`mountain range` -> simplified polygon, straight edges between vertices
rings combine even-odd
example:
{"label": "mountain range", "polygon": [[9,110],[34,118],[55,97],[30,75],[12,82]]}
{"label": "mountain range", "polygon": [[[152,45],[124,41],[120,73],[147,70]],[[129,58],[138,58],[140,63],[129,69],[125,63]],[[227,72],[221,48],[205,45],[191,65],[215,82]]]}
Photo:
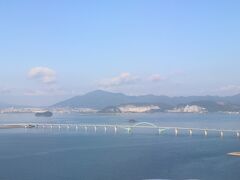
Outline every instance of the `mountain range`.
{"label": "mountain range", "polygon": [[240,111],[240,94],[232,96],[227,96],[223,97],[217,96],[199,96],[177,97],[161,96],[153,95],[131,96],[120,93],[116,93],[99,90],[95,90],[97,91],[90,92],[84,95],[80,96],[76,96],[72,98],[66,100],[53,105],[52,107],[60,107],[83,108],[91,108],[101,110],[108,107],[116,107],[122,105],[133,104],[137,105],[142,104],[153,105],[157,105],[164,109],[169,109],[186,105],[197,105],[206,108],[209,112],[222,111]]}

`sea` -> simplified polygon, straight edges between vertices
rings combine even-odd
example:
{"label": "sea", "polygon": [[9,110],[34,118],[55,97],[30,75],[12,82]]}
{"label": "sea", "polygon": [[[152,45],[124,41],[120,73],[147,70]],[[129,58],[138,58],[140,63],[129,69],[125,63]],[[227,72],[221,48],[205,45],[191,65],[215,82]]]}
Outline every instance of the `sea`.
{"label": "sea", "polygon": [[[178,180],[240,180],[240,157],[230,156],[226,153],[240,151],[240,139],[233,132],[225,133],[222,138],[218,132],[209,132],[208,136],[204,136],[203,132],[196,131],[190,136],[188,131],[180,131],[177,136],[171,130],[158,134],[157,129],[133,129],[132,133],[128,134],[126,130],[119,128],[116,134],[112,128],[108,128],[106,134],[103,128],[98,128],[96,132],[90,128],[86,131],[82,128],[77,129],[72,126],[69,128],[54,128],[0,129],[0,180],[157,180],[161,179]],[[32,114],[0,114],[0,124],[29,123],[46,123],[79,124],[83,123],[94,124],[129,124],[129,120],[133,119],[139,122],[145,122],[152,123],[159,126],[165,126],[198,128],[232,129],[236,130],[240,129],[240,115],[218,113],[198,114],[161,113],[143,114],[73,114],[55,114],[51,118],[36,117]]]}

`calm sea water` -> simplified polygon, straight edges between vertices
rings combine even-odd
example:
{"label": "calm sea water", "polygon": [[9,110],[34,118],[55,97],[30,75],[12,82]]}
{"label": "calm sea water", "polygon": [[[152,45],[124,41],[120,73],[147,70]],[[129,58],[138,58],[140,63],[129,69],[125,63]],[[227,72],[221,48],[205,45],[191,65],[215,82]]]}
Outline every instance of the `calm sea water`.
{"label": "calm sea water", "polygon": [[[124,131],[120,131],[115,135],[111,129],[105,134],[101,128],[95,133],[91,129],[86,133],[81,129],[77,131],[73,128],[68,130],[66,129],[4,129],[0,130],[0,180],[7,180],[96,180],[132,180],[155,179],[182,179],[236,180],[240,180],[240,158],[227,156],[227,152],[240,151],[240,139],[236,138],[233,134],[227,134],[221,139],[218,134],[210,134],[205,138],[201,133],[197,132],[192,136],[188,136],[186,132],[182,132],[176,137],[173,132],[167,132],[159,136],[154,130],[145,132],[135,131],[131,136]],[[166,126],[198,127],[209,128],[240,129],[240,115],[210,114],[166,114],[159,113],[155,114],[139,114],[117,115],[88,115],[72,114],[56,115],[51,118],[37,118],[30,114],[0,114],[0,123],[34,122],[53,123],[113,123],[126,123],[130,119],[135,119],[140,122],[141,121],[152,122],[159,125]]]}

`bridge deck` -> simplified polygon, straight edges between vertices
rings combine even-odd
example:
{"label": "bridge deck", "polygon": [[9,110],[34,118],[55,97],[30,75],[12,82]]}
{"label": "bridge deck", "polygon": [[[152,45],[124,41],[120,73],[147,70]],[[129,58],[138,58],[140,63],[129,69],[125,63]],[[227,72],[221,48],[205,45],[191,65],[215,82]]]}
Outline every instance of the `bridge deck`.
{"label": "bridge deck", "polygon": [[0,124],[0,128],[5,128],[10,127],[8,128],[15,127],[56,127],[67,127],[69,126],[74,127],[78,126],[79,127],[103,127],[116,128],[114,127],[121,128],[125,128],[123,129],[130,128],[138,128],[157,129],[165,129],[169,130],[170,129],[187,130],[191,130],[206,131],[204,130],[211,131],[215,131],[220,132],[218,131],[229,132],[240,132],[240,129],[226,129],[208,128],[185,127],[175,126],[165,126],[151,125],[153,126],[148,125],[144,125],[128,124],[75,124],[53,123],[55,124],[47,123],[20,123],[16,124]]}
{"label": "bridge deck", "polygon": [[68,128],[73,127],[82,128],[80,127],[86,128],[84,127],[91,128],[113,128],[132,129],[140,128],[149,129],[168,130],[175,130],[175,132],[180,130],[195,131],[212,132],[222,132],[220,133],[228,132],[237,133],[238,136],[240,136],[240,130],[238,129],[227,129],[207,128],[185,127],[169,126],[159,126],[151,123],[141,122],[143,123],[131,124],[65,124],[61,123],[61,124],[56,123],[52,124],[48,123],[29,123],[9,124],[0,124],[0,129],[9,128],[56,128]]}

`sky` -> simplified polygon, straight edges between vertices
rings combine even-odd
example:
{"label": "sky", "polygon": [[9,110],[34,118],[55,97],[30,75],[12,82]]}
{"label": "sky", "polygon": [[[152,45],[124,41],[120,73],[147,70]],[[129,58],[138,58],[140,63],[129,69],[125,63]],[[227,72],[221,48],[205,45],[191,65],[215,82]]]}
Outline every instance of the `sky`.
{"label": "sky", "polygon": [[38,106],[43,105],[50,105],[62,100],[98,89],[134,95],[152,94],[174,96],[207,95],[213,95],[226,96],[240,93],[240,13],[240,1],[228,0],[125,0],[118,1],[96,0],[76,0],[2,0],[0,6],[0,102]]}

